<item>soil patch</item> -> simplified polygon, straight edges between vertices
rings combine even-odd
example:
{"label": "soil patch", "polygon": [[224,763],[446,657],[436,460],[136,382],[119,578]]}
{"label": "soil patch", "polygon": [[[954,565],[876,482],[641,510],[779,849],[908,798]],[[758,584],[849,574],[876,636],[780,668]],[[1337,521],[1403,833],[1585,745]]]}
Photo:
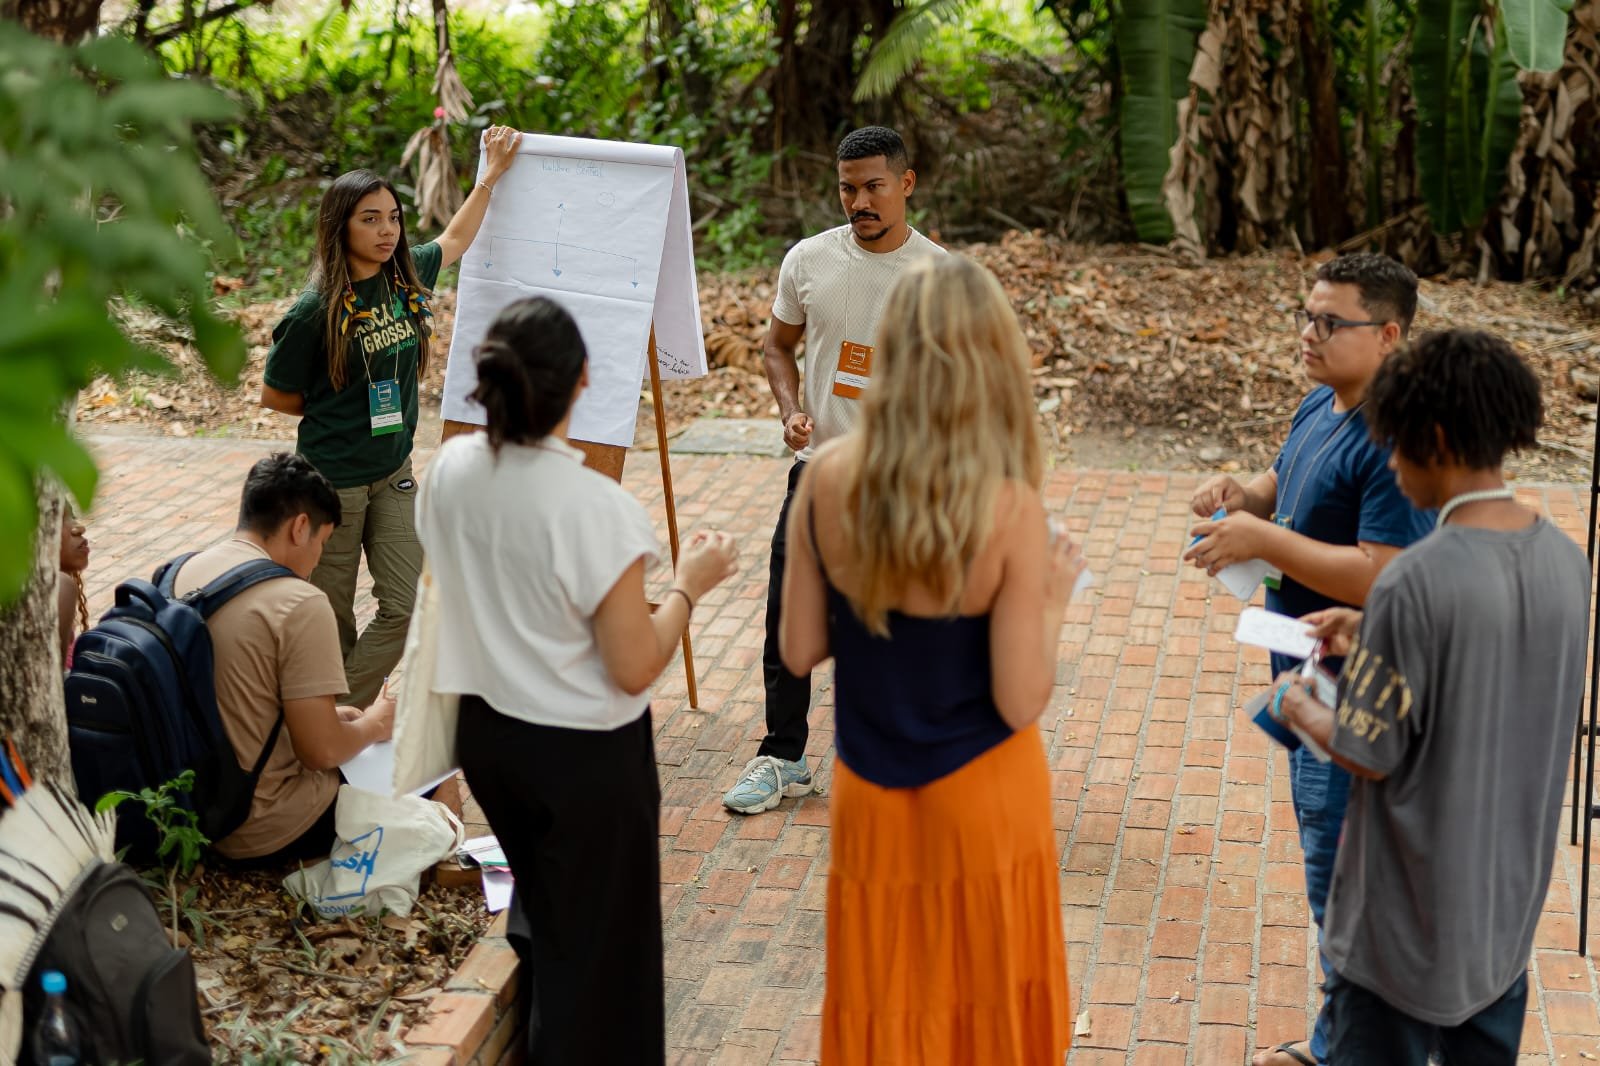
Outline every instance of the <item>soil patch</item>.
{"label": "soil patch", "polygon": [[[1050,447],[1059,461],[1099,467],[1251,470],[1270,461],[1308,384],[1301,370],[1291,311],[1300,307],[1319,259],[1284,253],[1186,264],[1161,251],[1138,246],[1086,248],[1036,233],[1013,232],[1000,241],[962,249],[995,271],[1013,300],[1033,352],[1036,402]],[[1514,461],[1513,473],[1531,481],[1584,481],[1589,477],[1595,418],[1596,361],[1600,359],[1600,319],[1577,303],[1531,285],[1424,279],[1416,330],[1463,326],[1492,330],[1510,339],[1536,370],[1545,388],[1546,422],[1539,449]],[[208,376],[184,337],[165,332],[151,316],[125,315],[131,330],[170,351],[177,375],[96,381],[80,398],[79,418],[98,429],[131,425],[175,435],[217,435],[292,439],[295,419],[262,409],[256,404],[271,329],[293,298],[246,306],[237,317],[250,336],[250,358],[237,387],[222,387]],[[711,373],[706,378],[664,385],[670,431],[700,417],[758,418],[776,414],[761,365],[761,348],[777,278],[775,268],[736,275],[701,275],[700,296]],[[434,357],[422,388],[424,447],[437,439],[437,413],[454,310],[454,292],[441,291],[435,301]],[[655,435],[647,395],[642,402],[637,442],[653,448]]]}

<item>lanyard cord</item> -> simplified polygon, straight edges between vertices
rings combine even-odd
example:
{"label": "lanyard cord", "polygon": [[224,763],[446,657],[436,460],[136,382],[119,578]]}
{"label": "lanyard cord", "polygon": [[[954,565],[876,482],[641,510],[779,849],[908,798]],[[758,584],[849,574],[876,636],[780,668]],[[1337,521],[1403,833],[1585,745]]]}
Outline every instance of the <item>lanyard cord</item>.
{"label": "lanyard cord", "polygon": [[[1307,478],[1297,485],[1295,497],[1288,515],[1291,523],[1297,513],[1299,504],[1305,489],[1305,481],[1315,469],[1321,457],[1338,437],[1345,427],[1364,408],[1364,400],[1351,409],[1328,436],[1311,458]],[[1302,440],[1290,462],[1282,483],[1286,485],[1291,480],[1307,441]]]}
{"label": "lanyard cord", "polygon": [[[388,278],[380,269],[379,275],[383,282],[385,307],[389,308],[392,317],[393,290],[390,286]],[[364,365],[364,369],[369,385],[376,384],[372,378],[370,353],[363,351],[362,356]],[[395,380],[399,379],[399,353],[397,344],[395,354]],[[358,340],[362,333],[358,333],[350,342]]]}
{"label": "lanyard cord", "polygon": [[1508,487],[1503,488],[1472,491],[1461,494],[1452,498],[1440,508],[1435,527],[1443,527],[1455,508],[1468,503],[1495,500],[1514,500],[1514,490]]}

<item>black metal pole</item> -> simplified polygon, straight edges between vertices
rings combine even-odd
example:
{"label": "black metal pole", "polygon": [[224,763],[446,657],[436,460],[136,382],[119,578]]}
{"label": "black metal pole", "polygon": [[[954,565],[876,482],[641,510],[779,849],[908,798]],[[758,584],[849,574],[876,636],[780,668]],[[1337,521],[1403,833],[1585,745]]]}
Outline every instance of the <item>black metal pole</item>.
{"label": "black metal pole", "polygon": [[[1592,586],[1596,559],[1597,501],[1600,501],[1600,399],[1597,399],[1597,408],[1595,450],[1592,458],[1590,504],[1588,512],[1587,553],[1591,567]],[[1579,789],[1582,764],[1583,737],[1585,732],[1583,715],[1581,706],[1575,741],[1573,760],[1573,784],[1571,830],[1571,843],[1575,845],[1578,841],[1580,810],[1588,810],[1579,806]],[[1591,675],[1588,703],[1593,704],[1596,683],[1600,681],[1600,663],[1596,663]]]}
{"label": "black metal pole", "polygon": [[[1586,957],[1592,829],[1595,812],[1593,803],[1595,738],[1600,707],[1597,690],[1600,686],[1600,625],[1591,624],[1592,650],[1588,702],[1587,730],[1580,718],[1574,753],[1574,838],[1576,838],[1576,823],[1581,812],[1583,827],[1580,857],[1580,895],[1577,904],[1579,913],[1578,954]],[[1592,460],[1590,502],[1588,517],[1588,552],[1592,568],[1595,562],[1596,532],[1600,501],[1600,396],[1597,396],[1595,442]],[[1588,737],[1587,760],[1583,763],[1584,790],[1581,808],[1578,803],[1579,752],[1586,732]],[[1593,569],[1591,569],[1591,594],[1599,593]]]}

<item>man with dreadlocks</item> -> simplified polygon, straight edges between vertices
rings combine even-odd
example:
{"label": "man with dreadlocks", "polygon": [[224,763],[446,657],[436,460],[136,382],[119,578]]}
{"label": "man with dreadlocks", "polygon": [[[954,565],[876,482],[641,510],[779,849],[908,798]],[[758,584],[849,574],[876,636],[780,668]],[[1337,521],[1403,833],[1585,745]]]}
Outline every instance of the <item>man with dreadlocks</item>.
{"label": "man with dreadlocks", "polygon": [[1335,654],[1347,654],[1335,710],[1314,700],[1295,671],[1279,676],[1280,714],[1322,744],[1355,777],[1327,904],[1323,948],[1334,964],[1326,987],[1332,1023],[1328,1061],[1336,1066],[1377,1063],[1425,1066],[1436,1052],[1451,1065],[1514,1066],[1528,1000],[1526,968],[1556,849],[1566,760],[1584,687],[1590,568],[1579,546],[1539,514],[1517,502],[1501,475],[1506,453],[1534,446],[1542,414],[1538,381],[1505,341],[1481,332],[1454,330],[1425,337],[1380,367],[1369,390],[1365,418],[1373,439],[1390,448],[1398,487],[1420,509],[1438,508],[1438,529],[1380,572],[1361,613],[1337,607],[1307,616]]}

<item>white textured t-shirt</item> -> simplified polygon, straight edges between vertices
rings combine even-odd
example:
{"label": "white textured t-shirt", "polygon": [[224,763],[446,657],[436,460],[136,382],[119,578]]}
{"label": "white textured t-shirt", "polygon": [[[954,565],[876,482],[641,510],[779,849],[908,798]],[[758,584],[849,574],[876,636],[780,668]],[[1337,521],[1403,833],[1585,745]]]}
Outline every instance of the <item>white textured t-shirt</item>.
{"label": "white textured t-shirt", "polygon": [[505,444],[496,460],[483,433],[457,436],[444,444],[430,465],[422,487],[419,531],[439,593],[439,645],[434,690],[479,696],[505,715],[538,724],[588,730],[610,730],[631,722],[641,714],[648,697],[628,695],[610,678],[594,635],[594,612],[624,572],[641,557],[651,566],[661,558],[655,531],[643,506],[613,480],[582,465],[583,453],[552,437],[532,446]]}
{"label": "white textured t-shirt", "polygon": [[796,456],[808,461],[818,446],[853,429],[859,413],[858,400],[834,395],[834,376],[844,342],[876,347],[878,326],[894,282],[909,265],[928,255],[945,254],[945,250],[913,229],[899,249],[884,254],[865,251],[854,239],[848,223],[802,240],[790,249],[782,262],[777,293],[772,310],[773,317],[790,325],[804,325],[804,408],[815,423],[810,445]]}

